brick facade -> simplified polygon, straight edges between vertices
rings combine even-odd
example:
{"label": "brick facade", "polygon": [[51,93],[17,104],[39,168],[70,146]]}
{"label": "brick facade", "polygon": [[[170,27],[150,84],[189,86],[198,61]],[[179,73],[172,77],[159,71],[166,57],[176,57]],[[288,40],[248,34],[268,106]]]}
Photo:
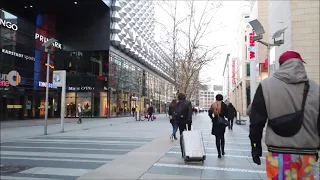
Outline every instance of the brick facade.
{"label": "brick facade", "polygon": [[300,53],[303,58],[307,63],[305,66],[308,74],[309,78],[314,80],[319,83],[320,79],[319,68],[320,70],[319,55],[319,40],[320,42],[319,35],[319,1],[308,0],[306,1],[291,1],[291,15],[292,37],[292,48]]}

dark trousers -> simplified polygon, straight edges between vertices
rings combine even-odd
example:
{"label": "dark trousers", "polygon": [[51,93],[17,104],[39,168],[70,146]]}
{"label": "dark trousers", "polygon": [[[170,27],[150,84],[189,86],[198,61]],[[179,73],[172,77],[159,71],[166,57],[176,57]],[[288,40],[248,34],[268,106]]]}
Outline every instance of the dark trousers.
{"label": "dark trousers", "polygon": [[221,152],[224,154],[225,141],[224,134],[225,133],[214,136],[216,137],[216,146],[218,153],[218,155],[221,155]]}
{"label": "dark trousers", "polygon": [[81,125],[82,121],[82,112],[80,113],[78,113],[79,118],[78,123],[80,123]]}
{"label": "dark trousers", "polygon": [[152,118],[152,114],[149,114],[148,121],[150,120],[154,120]]}
{"label": "dark trousers", "polygon": [[233,127],[233,124],[234,118],[228,118],[228,129],[230,130],[231,129],[232,131]]}
{"label": "dark trousers", "polygon": [[183,156],[183,145],[182,147],[183,136],[182,135],[183,131],[187,130],[186,127],[187,129],[186,125],[187,127],[188,125],[188,131],[192,130],[191,129],[192,122],[191,124],[191,122],[187,124],[183,123],[179,123],[178,126],[180,134],[180,144],[182,156]]}
{"label": "dark trousers", "polygon": [[134,118],[135,116],[135,111],[132,111],[132,114]]}

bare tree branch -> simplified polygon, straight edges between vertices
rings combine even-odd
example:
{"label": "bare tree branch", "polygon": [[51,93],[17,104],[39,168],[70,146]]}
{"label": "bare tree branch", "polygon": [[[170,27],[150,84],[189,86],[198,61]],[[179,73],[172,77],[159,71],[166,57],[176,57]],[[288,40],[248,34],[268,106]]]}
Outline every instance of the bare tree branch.
{"label": "bare tree branch", "polygon": [[[189,99],[201,88],[203,83],[200,79],[200,71],[211,62],[217,59],[220,52],[218,49],[222,46],[210,46],[202,44],[208,35],[214,32],[210,29],[215,16],[215,12],[217,12],[221,4],[219,0],[218,3],[207,0],[201,11],[196,6],[196,1],[194,0],[185,1],[187,9],[183,10],[188,12],[185,18],[177,16],[177,6],[176,2],[167,4],[162,1],[160,6],[162,10],[168,14],[172,23],[170,27],[166,26],[166,35],[162,39],[163,41],[161,46],[171,54],[172,60],[173,75],[175,82],[175,89],[185,93]],[[168,8],[164,8],[165,4]]]}

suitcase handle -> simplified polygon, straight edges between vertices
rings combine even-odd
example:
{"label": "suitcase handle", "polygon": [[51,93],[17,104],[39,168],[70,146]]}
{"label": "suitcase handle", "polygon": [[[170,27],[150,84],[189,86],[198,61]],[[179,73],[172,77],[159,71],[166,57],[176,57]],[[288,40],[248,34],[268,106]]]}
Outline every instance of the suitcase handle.
{"label": "suitcase handle", "polygon": [[191,127],[190,130],[188,128],[188,124],[186,124],[186,130],[188,131],[191,131],[193,129],[193,125],[191,123]]}

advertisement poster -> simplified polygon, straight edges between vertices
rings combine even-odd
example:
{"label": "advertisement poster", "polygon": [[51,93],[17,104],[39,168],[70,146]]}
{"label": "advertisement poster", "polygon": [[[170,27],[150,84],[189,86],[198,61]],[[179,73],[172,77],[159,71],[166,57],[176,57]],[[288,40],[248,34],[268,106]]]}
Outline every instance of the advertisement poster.
{"label": "advertisement poster", "polygon": [[31,109],[31,101],[27,101],[26,104],[26,109],[29,110]]}

